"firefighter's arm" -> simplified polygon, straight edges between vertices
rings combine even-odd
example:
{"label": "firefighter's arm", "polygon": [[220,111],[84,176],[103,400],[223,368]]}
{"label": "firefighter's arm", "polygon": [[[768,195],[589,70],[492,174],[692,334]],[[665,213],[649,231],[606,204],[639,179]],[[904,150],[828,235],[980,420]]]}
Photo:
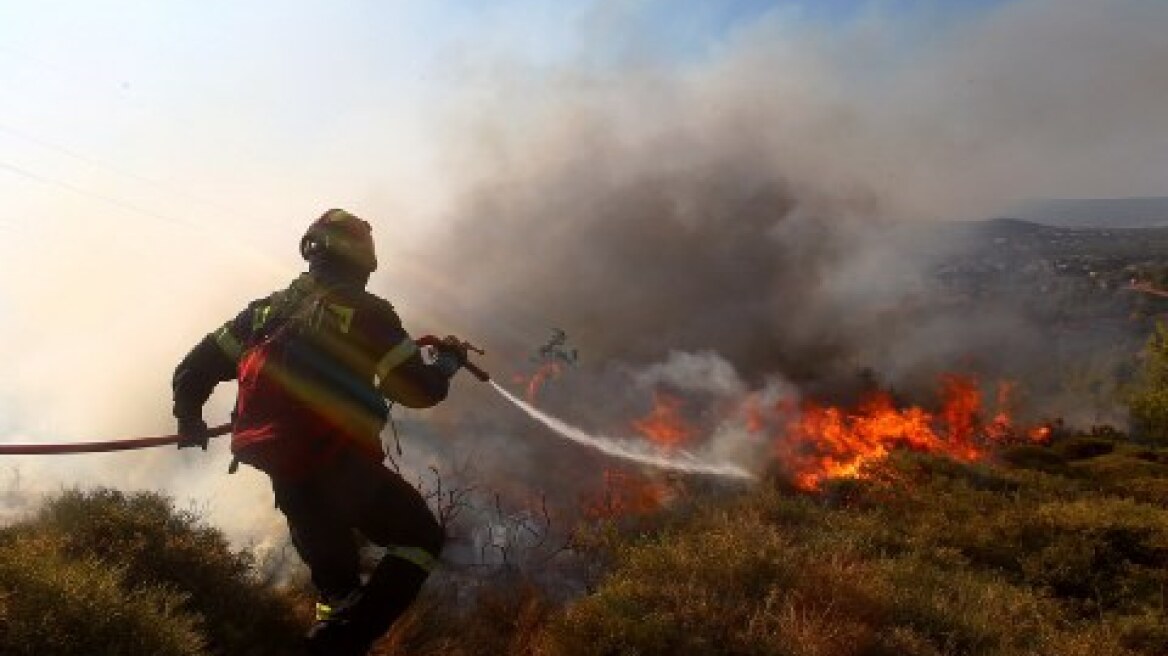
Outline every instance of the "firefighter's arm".
{"label": "firefighter's arm", "polygon": [[374,296],[370,330],[374,342],[381,344],[379,352],[375,350],[375,362],[374,375],[378,390],[390,401],[412,408],[425,408],[434,406],[445,399],[449,390],[449,380],[460,369],[461,361],[455,354],[432,350],[427,354],[431,356],[428,360],[423,358],[422,350],[404,328],[392,305]]}
{"label": "firefighter's arm", "polygon": [[173,400],[173,413],[178,423],[179,447],[196,446],[206,447],[207,428],[202,416],[202,408],[217,384],[235,376],[235,365],[222,351],[212,335],[208,335],[195,346],[183,359],[177,367],[172,380]]}
{"label": "firefighter's arm", "polygon": [[433,406],[445,399],[449,390],[449,380],[461,365],[457,359],[439,352],[431,363],[425,362],[418,346],[403,332],[403,336],[378,362],[376,373],[379,391],[392,401],[411,408],[425,408]]}
{"label": "firefighter's arm", "polygon": [[202,416],[202,408],[218,383],[236,378],[237,363],[252,329],[253,315],[258,305],[254,303],[236,317],[200,341],[182,360],[177,367],[172,380],[173,400],[173,414],[178,422],[179,448],[199,446],[205,449],[208,437],[207,428]]}

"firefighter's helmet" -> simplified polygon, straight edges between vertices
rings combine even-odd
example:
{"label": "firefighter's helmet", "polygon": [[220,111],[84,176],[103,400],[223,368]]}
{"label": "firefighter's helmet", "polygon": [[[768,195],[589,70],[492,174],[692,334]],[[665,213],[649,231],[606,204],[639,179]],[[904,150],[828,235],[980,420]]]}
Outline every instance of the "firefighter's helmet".
{"label": "firefighter's helmet", "polygon": [[330,209],[312,223],[300,242],[300,251],[304,259],[314,264],[327,262],[370,273],[378,268],[370,224],[354,215],[342,209]]}

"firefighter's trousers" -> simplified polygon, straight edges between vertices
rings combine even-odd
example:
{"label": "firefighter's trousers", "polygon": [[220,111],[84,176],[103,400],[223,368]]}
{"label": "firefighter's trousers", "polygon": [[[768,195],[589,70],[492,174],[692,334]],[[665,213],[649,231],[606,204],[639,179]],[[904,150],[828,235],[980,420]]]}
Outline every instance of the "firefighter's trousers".
{"label": "firefighter's trousers", "polygon": [[[420,494],[397,474],[358,453],[346,453],[301,480],[272,480],[277,505],[286,516],[294,546],[311,571],[312,579],[322,598],[331,604],[348,599],[349,607],[345,609],[348,631],[370,643],[385,632],[413,601],[438,558],[444,541],[444,532]],[[362,588],[359,549],[354,530],[388,551]]]}

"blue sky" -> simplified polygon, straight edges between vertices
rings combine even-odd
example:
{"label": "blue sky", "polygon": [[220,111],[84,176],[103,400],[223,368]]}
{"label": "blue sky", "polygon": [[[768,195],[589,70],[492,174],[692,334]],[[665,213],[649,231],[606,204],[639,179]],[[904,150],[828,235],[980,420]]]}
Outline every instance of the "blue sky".
{"label": "blue sky", "polygon": [[683,63],[702,56],[729,35],[773,13],[813,25],[841,25],[873,14],[915,20],[934,29],[1009,2],[1009,0],[725,0],[717,2],[662,0],[632,0],[609,2],[514,0],[486,3],[463,0],[456,2],[437,2],[415,15],[418,33],[427,35],[426,42],[431,45],[500,29],[509,43],[533,59],[579,56],[586,51],[598,51],[602,60],[634,50],[651,54],[661,60]]}
{"label": "blue sky", "polygon": [[[661,0],[606,2],[537,2],[530,0],[495,2],[332,2],[295,0],[281,4],[278,11],[268,2],[76,2],[48,0],[42,2],[6,3],[0,12],[0,78],[21,100],[8,113],[81,145],[102,146],[102,138],[122,139],[120,127],[141,124],[145,113],[181,114],[192,98],[219,98],[248,110],[257,99],[287,102],[273,118],[297,122],[309,129],[327,105],[311,101],[331,94],[338,102],[380,100],[374,87],[397,87],[399,99],[433,89],[454,61],[502,52],[533,63],[583,59],[607,64],[633,54],[679,65],[703,57],[734,32],[774,12],[811,23],[845,23],[869,13],[910,16],[938,24],[988,7],[999,0],[952,0],[945,2],[830,0],[791,2],[771,0],[730,0],[726,2],[681,2]],[[77,115],[79,106],[86,106],[90,122]]]}

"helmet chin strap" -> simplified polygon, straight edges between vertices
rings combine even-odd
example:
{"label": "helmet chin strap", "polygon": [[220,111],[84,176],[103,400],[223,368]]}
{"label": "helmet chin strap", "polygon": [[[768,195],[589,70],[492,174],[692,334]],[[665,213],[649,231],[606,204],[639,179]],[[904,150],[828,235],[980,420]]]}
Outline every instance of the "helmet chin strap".
{"label": "helmet chin strap", "polygon": [[345,285],[354,285],[364,288],[367,284],[372,272],[346,263],[325,258],[318,258],[310,262],[309,272],[318,277],[321,282]]}

